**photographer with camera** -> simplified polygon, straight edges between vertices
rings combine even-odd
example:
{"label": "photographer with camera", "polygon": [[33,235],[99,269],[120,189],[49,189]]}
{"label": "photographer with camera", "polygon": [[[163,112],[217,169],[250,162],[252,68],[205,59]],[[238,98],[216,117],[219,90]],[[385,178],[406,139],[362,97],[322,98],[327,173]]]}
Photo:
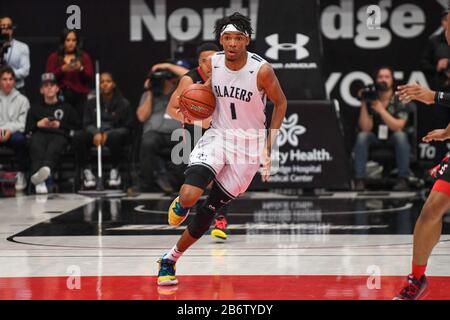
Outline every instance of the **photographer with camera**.
{"label": "photographer with camera", "polygon": [[141,187],[153,189],[155,182],[164,192],[169,193],[173,192],[173,188],[168,178],[164,161],[164,157],[159,153],[166,148],[171,148],[176,145],[177,141],[171,141],[171,136],[172,132],[180,127],[178,121],[172,119],[166,112],[166,107],[179,79],[180,76],[189,70],[184,68],[183,72],[174,73],[167,69],[152,69],[148,75],[144,85],[145,91],[141,98],[140,104],[136,112],[139,122],[143,123],[143,132],[140,150],[140,165]]}
{"label": "photographer with camera", "polygon": [[364,180],[366,172],[366,164],[368,160],[370,146],[384,144],[394,146],[399,179],[397,183],[394,187],[394,191],[407,190],[408,186],[410,147],[407,134],[403,131],[408,119],[409,108],[400,101],[394,94],[394,82],[393,71],[390,67],[382,66],[376,72],[375,85],[367,87],[361,91],[361,106],[358,124],[360,129],[354,150],[354,166],[356,183],[355,186],[356,190],[360,191],[365,189],[365,185]]}
{"label": "photographer with camera", "polygon": [[16,27],[13,21],[10,17],[5,16],[5,17],[0,18],[0,67],[6,65],[10,66],[14,71],[16,79],[16,89],[25,95],[25,83],[24,79],[29,75],[30,69],[30,53],[28,45],[13,38],[13,34]]}
{"label": "photographer with camera", "polygon": [[30,139],[30,144],[29,149],[31,161],[31,181],[35,186],[35,190],[37,194],[48,194],[46,181],[54,170],[59,164],[61,156],[69,142],[70,137],[72,136],[74,131],[80,128],[81,124],[75,111],[69,104],[58,100],[59,89],[55,75],[51,73],[44,73],[41,77],[41,81],[40,92],[43,98],[41,102],[33,105],[28,112],[26,126],[26,132]]}

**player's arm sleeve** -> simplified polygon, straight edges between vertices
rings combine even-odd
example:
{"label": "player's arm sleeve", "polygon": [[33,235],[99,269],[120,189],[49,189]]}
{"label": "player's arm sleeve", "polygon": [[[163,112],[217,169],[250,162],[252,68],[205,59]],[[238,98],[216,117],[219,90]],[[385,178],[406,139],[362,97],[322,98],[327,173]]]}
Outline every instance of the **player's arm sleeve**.
{"label": "player's arm sleeve", "polygon": [[450,107],[450,93],[446,92],[441,92],[437,91],[435,95],[435,103],[441,105],[445,106]]}

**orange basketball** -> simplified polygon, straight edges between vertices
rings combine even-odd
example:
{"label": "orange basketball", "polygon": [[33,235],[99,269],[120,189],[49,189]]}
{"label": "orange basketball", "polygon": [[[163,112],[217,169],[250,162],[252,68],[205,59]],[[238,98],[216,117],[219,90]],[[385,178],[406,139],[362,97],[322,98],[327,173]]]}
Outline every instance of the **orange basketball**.
{"label": "orange basketball", "polygon": [[180,109],[185,117],[191,120],[202,120],[207,118],[211,116],[215,109],[216,102],[214,94],[210,88],[204,85],[200,84],[192,84],[185,89],[181,95],[179,100],[180,104]]}

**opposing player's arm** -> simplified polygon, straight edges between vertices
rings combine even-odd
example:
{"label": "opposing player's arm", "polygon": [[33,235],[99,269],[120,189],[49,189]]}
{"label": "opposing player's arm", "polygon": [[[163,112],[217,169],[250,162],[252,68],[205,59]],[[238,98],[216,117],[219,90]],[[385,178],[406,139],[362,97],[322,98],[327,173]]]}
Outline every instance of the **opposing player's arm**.
{"label": "opposing player's arm", "polygon": [[258,75],[258,89],[264,90],[267,96],[274,104],[274,108],[271,120],[271,123],[267,143],[267,147],[268,155],[270,155],[272,146],[277,134],[279,129],[281,126],[286,113],[287,105],[287,100],[273,69],[269,64],[264,64],[260,69]]}
{"label": "opposing player's arm", "polygon": [[190,70],[186,68],[175,64],[169,63],[160,63],[152,66],[152,71],[154,72],[161,69],[166,69],[170,71],[176,75],[180,77],[187,73]]}
{"label": "opposing player's arm", "polygon": [[209,128],[211,121],[211,117],[208,118],[201,121],[196,121],[192,122],[189,120],[184,118],[180,110],[179,102],[179,98],[183,92],[189,85],[193,84],[192,78],[188,76],[183,76],[180,81],[176,89],[172,94],[166,109],[167,114],[174,119],[182,123],[184,122],[192,124],[198,125],[204,128]]}
{"label": "opposing player's arm", "polygon": [[183,76],[180,80],[178,85],[176,89],[172,94],[166,109],[167,114],[169,114],[172,118],[181,122],[183,122],[183,117],[181,113],[180,114],[180,109],[178,100],[182,93],[189,85],[193,84],[193,81],[191,77],[187,76]]}
{"label": "opposing player's arm", "polygon": [[442,141],[450,139],[450,122],[447,127],[444,129],[437,129],[430,132],[428,132],[426,136],[422,138],[422,141],[429,143],[433,141]]}

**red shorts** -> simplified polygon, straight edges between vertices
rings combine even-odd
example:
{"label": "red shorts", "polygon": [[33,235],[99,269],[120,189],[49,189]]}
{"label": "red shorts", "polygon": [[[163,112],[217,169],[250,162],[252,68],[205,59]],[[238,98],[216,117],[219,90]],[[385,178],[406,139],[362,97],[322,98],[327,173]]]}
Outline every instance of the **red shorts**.
{"label": "red shorts", "polygon": [[441,162],[438,166],[434,167],[430,172],[431,175],[437,179],[431,191],[444,193],[450,196],[450,181],[449,156],[446,156]]}

